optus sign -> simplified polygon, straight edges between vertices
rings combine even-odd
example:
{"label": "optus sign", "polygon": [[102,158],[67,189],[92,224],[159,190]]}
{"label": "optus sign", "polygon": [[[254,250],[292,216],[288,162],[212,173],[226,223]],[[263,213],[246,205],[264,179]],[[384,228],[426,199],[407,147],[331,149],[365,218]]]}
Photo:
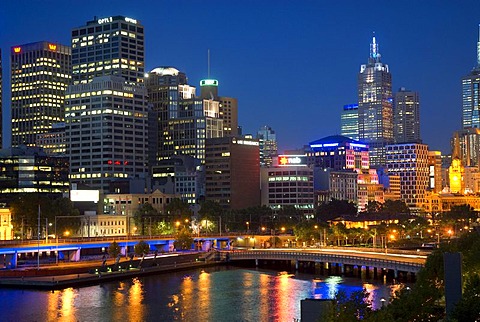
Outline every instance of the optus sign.
{"label": "optus sign", "polygon": [[307,157],[304,155],[279,155],[278,158],[278,165],[281,166],[306,166],[307,164]]}

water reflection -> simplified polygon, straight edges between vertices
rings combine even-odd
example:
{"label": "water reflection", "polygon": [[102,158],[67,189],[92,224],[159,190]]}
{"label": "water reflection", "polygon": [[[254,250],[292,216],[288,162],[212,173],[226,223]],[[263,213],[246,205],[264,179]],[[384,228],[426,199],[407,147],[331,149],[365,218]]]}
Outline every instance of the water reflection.
{"label": "water reflection", "polygon": [[129,290],[128,301],[129,319],[131,321],[144,321],[145,308],[143,303],[144,295],[142,282],[138,278],[134,278],[132,282],[133,282]]}
{"label": "water reflection", "polygon": [[270,271],[218,268],[209,268],[202,270],[195,270],[142,278],[77,289],[66,289],[62,291],[46,292],[11,290],[0,290],[0,308],[10,308],[2,310],[7,315],[2,315],[2,319],[8,321],[98,321],[102,320],[123,321],[257,321],[292,321],[296,318],[300,318],[300,301],[306,298],[317,298],[322,299],[333,298],[336,292],[342,290],[348,294],[366,288],[375,309],[381,307],[381,297],[388,299],[399,286],[332,276],[320,279],[305,274],[287,275]]}

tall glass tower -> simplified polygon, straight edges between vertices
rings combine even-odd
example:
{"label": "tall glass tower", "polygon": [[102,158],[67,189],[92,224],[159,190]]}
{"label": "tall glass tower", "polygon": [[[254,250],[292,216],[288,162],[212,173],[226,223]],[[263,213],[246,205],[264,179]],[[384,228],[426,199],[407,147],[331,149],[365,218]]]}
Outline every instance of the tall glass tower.
{"label": "tall glass tower", "polygon": [[388,65],[381,62],[381,58],[378,45],[374,36],[370,45],[370,55],[367,64],[362,64],[358,76],[358,114],[359,140],[368,144],[370,148],[370,164],[373,166],[380,166],[385,164],[385,146],[389,144],[393,143],[393,119],[392,96],[392,80]]}
{"label": "tall glass tower", "polygon": [[477,60],[476,67],[467,75],[462,78],[462,125],[463,129],[474,128],[480,128],[480,24],[479,26],[479,37],[477,41]]}

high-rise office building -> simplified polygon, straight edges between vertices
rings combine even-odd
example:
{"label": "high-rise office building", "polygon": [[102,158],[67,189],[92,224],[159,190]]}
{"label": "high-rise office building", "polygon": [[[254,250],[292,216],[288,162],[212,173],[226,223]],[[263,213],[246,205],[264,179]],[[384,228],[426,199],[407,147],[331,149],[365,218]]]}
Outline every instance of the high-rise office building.
{"label": "high-rise office building", "polygon": [[479,36],[477,42],[477,60],[475,68],[467,75],[462,78],[462,126],[464,129],[471,128],[480,128],[480,24],[479,26]]}
{"label": "high-rise office building", "polygon": [[309,164],[322,169],[361,171],[366,171],[370,168],[369,157],[369,149],[368,145],[359,142],[343,136],[330,136],[311,142],[310,143],[310,150],[307,154],[309,158]]}
{"label": "high-rise office building", "polygon": [[218,87],[219,83],[218,80],[212,79],[204,79],[200,81],[200,91],[201,89],[200,98],[206,99],[215,100],[219,102],[219,116],[223,121],[223,136],[235,136],[239,135],[238,130],[238,100],[235,98],[218,96]]}
{"label": "high-rise office building", "polygon": [[64,104],[66,87],[71,83],[71,47],[43,41],[11,47],[11,103],[12,125],[12,146],[25,145],[34,146],[37,134],[44,133],[50,130],[53,124],[64,120]]}
{"label": "high-rise office building", "polygon": [[341,115],[341,135],[349,138],[355,140],[359,140],[358,113],[358,104],[350,104],[348,105],[344,105]]}
{"label": "high-rise office building", "polygon": [[85,184],[109,194],[120,181],[144,180],[147,174],[148,136],[148,114],[147,91],[143,85],[144,59],[144,29],[140,22],[135,19],[121,16],[114,16],[88,21],[86,25],[72,29],[72,48],[73,84],[67,91],[65,115],[66,147],[70,163],[70,179],[72,183]]}
{"label": "high-rise office building", "polygon": [[278,149],[275,131],[269,126],[265,125],[258,130],[256,138],[259,140],[260,162],[260,167],[270,167],[273,163],[273,159],[278,155]]}
{"label": "high-rise office building", "polygon": [[110,192],[110,182],[116,180],[127,180],[135,178],[145,178],[147,174],[147,139],[148,135],[147,120],[148,105],[146,100],[147,92],[143,85],[129,85],[125,82],[123,77],[105,76],[95,78],[89,83],[69,86],[66,96],[67,103],[65,110],[67,152],[70,163],[70,177],[71,183],[82,183],[106,192]]}
{"label": "high-rise office building", "polygon": [[86,83],[90,81],[95,77],[107,75],[120,76],[124,78],[127,83],[139,83],[143,81],[144,73],[144,28],[138,20],[122,16],[111,16],[89,21],[83,26],[72,29],[72,60],[73,84]]}
{"label": "high-rise office building", "polygon": [[460,161],[463,166],[470,167],[475,167],[480,169],[480,128],[468,128],[461,130],[454,132],[453,137],[451,141],[452,153],[452,157],[457,157]]}
{"label": "high-rise office building", "polygon": [[401,195],[401,199],[411,208],[419,208],[424,202],[426,192],[430,185],[429,157],[428,146],[424,144],[413,143],[395,144],[387,146],[387,169],[389,174],[400,175]]}
{"label": "high-rise office building", "polygon": [[152,150],[150,159],[158,161],[169,159],[173,155],[189,155],[198,159],[204,164],[205,158],[205,140],[209,138],[223,137],[223,121],[220,117],[220,105],[219,101],[209,98],[196,97],[196,88],[187,84],[185,75],[172,67],[160,67],[152,70],[145,79],[145,84],[148,90],[149,100],[153,110],[152,114],[156,118],[157,128],[156,146],[150,146]]}
{"label": "high-rise office building", "polygon": [[421,143],[422,141],[420,135],[420,110],[419,96],[418,92],[408,90],[402,87],[395,93],[394,100],[394,139],[395,143]]}
{"label": "high-rise office building", "polygon": [[0,48],[0,150],[2,147],[3,131],[2,121],[3,119],[2,114],[3,108],[2,103],[3,95],[2,97],[3,87],[3,79],[2,60],[2,52]]}
{"label": "high-rise office building", "polygon": [[260,174],[258,141],[254,139],[249,139],[241,137],[223,137],[207,139],[206,143],[205,174],[205,198],[218,203],[223,207],[227,209],[242,209],[250,207],[255,207],[260,205]]}
{"label": "high-rise office building", "polygon": [[359,102],[358,111],[359,141],[369,144],[370,162],[371,166],[380,166],[385,164],[385,146],[389,144],[393,143],[393,119],[392,96],[392,78],[387,64],[382,63],[378,46],[374,35],[370,48],[370,55],[367,64],[362,64],[358,76],[358,98]]}

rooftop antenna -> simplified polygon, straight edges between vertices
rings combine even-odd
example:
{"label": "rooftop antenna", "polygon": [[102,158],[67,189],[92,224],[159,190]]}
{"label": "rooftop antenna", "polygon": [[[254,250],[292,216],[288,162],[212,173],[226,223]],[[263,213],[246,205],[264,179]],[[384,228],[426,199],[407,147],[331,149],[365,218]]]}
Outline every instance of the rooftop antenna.
{"label": "rooftop antenna", "polygon": [[208,49],[207,52],[207,78],[210,79],[210,49]]}

